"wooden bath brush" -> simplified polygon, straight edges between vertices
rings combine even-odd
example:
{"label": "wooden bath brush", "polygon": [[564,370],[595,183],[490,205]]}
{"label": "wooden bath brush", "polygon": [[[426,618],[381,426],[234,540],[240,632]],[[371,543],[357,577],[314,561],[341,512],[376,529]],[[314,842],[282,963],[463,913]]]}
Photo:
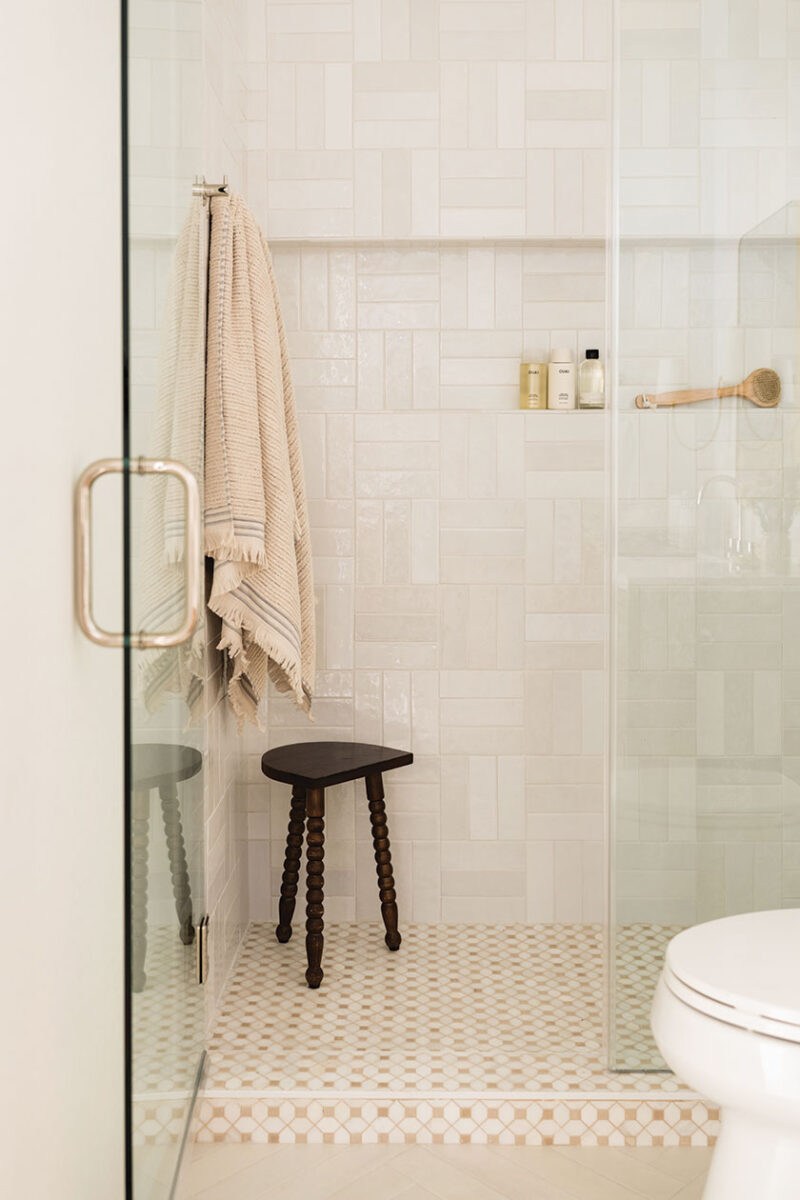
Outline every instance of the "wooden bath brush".
{"label": "wooden bath brush", "polygon": [[690,389],[650,395],[642,394],[636,396],[635,403],[637,408],[653,408],[663,406],[672,406],[714,399],[740,396],[749,400],[757,406],[763,408],[775,407],[781,399],[781,381],[777,373],[770,369],[762,368],[754,371],[740,384],[716,389]]}

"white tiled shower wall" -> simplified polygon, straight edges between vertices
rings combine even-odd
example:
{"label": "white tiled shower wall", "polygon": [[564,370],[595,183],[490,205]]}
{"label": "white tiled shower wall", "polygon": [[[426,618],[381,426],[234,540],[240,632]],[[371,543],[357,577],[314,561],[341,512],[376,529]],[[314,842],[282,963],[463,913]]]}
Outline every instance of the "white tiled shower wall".
{"label": "white tiled shower wall", "polygon": [[[554,344],[605,347],[605,249],[609,176],[611,13],[607,0],[319,0],[252,0],[246,5],[203,3],[207,141],[202,169],[243,189],[272,242],[290,338],[304,441],[318,583],[320,640],[317,726],[307,727],[283,700],[271,700],[269,742],[330,736],[411,744],[418,762],[389,786],[392,837],[403,912],[419,920],[593,920],[602,916],[603,700],[606,690],[604,586],[608,414],[520,414],[516,409],[519,358],[545,356]],[[623,284],[633,308],[621,320],[620,369],[626,405],[638,389],[728,378],[781,346],[745,325],[729,294],[735,263],[698,245],[697,235],[739,236],[792,197],[798,162],[792,118],[800,8],[796,0],[621,0],[622,232],[673,241],[668,248],[643,244],[622,256]],[[376,917],[376,894],[363,800],[346,787],[330,795],[325,907],[330,917]],[[635,413],[621,430],[625,536],[672,540],[674,477],[662,466],[664,437]],[[271,917],[279,878],[287,805],[285,788],[266,789],[257,762],[267,739],[249,732],[243,742],[251,917]],[[663,882],[655,902],[633,874],[627,883],[644,919],[684,920],[686,907],[666,871],[696,851],[672,844],[698,835],[643,823],[631,843]],[[209,831],[210,877],[242,881],[230,787]],[[151,195],[163,195],[166,149],[156,142],[141,165]],[[178,29],[152,52],[153,59],[194,57]],[[241,745],[229,730],[220,742],[231,765]],[[185,175],[198,170],[196,150],[180,151]],[[649,795],[665,812],[660,783]],[[199,4],[175,5],[187,18]]]}
{"label": "white tiled shower wall", "polygon": [[737,239],[797,195],[800,184],[797,89],[800,48],[800,4],[791,0],[619,0],[619,106],[621,150],[619,165],[620,226],[623,234],[650,237],[707,235]]}
{"label": "white tiled shower wall", "polygon": [[[621,86],[620,218],[625,241],[620,258],[615,667],[617,671],[616,915],[619,922],[693,923],[734,912],[798,904],[800,835],[796,741],[797,596],[798,324],[797,200],[800,168],[797,87],[800,80],[800,7],[795,3],[624,4],[621,9]],[[734,383],[764,365],[779,370],[784,388],[779,410],[760,411],[745,401],[649,413],[634,410],[636,392]],[[738,560],[725,549],[740,525],[753,550]],[[648,23],[656,11],[662,19],[659,31]]]}
{"label": "white tiled shower wall", "polygon": [[611,0],[477,0],[351,0],[304,4],[274,0],[252,0],[250,8],[249,195],[264,219],[269,237],[441,237],[604,236],[609,141]]}
{"label": "white tiled shower wall", "polygon": [[[270,743],[305,737],[351,737],[413,746],[418,763],[389,782],[389,803],[397,874],[404,911],[418,920],[594,920],[603,915],[605,592],[608,415],[519,414],[516,410],[518,360],[545,356],[555,344],[606,349],[605,250],[611,133],[611,5],[593,0],[492,1],[362,0],[308,4],[255,0],[248,9],[248,195],[272,243],[293,357],[311,503],[320,617],[318,726],[309,730],[282,700],[270,704]],[[703,254],[698,235],[737,238],[790,199],[796,171],[791,113],[800,6],[783,0],[672,3],[620,2],[620,195],[622,232],[672,240],[670,248],[626,249],[621,266],[635,315],[622,317],[621,371],[627,405],[640,388],[734,378],[744,360],[775,348],[747,331],[729,298],[731,261]],[[667,872],[696,853],[697,824],[637,825],[623,873],[624,919],[684,920],[683,890],[698,883]],[[326,905],[331,917],[367,919],[377,912],[364,800],[345,787],[329,803]],[[247,736],[251,915],[271,917],[279,881],[287,807],[286,788],[273,787],[269,801],[258,766],[261,739]],[[623,436],[628,510],[620,518],[659,541],[659,517],[650,503],[663,478],[665,508],[675,481],[658,473],[664,427],[650,424],[640,444],[636,426]],[[657,884],[636,870],[638,848]],[[670,811],[657,783],[651,806]]]}
{"label": "white tiled shower wall", "polygon": [[[610,10],[606,3],[551,7],[520,4],[251,4],[248,196],[271,241],[290,338],[310,497],[320,618],[318,725],[309,729],[284,701],[270,702],[270,741],[333,736],[413,746],[415,767],[387,780],[395,867],[403,911],[416,920],[596,920],[602,916],[604,414],[532,415],[517,411],[519,361],[547,355],[552,344],[604,347],[606,191],[608,186]],[[365,802],[350,786],[330,795],[326,861],[326,911],[334,918],[375,918],[376,890]],[[270,802],[258,766],[259,739],[248,737],[252,915],[270,917],[279,880],[286,818],[286,789],[273,787]],[[557,247],[523,243],[528,236],[580,239]]]}
{"label": "white tiled shower wall", "polygon": [[[538,347],[550,333],[536,326],[537,296],[559,295],[562,316],[570,305],[574,326],[560,334],[572,344],[601,339],[603,251],[581,248],[559,251],[563,272],[553,273],[550,252],[506,246],[274,250],[298,391],[318,586],[320,693],[311,729],[286,701],[270,703],[270,739],[332,736],[414,747],[416,766],[387,779],[395,866],[406,912],[415,920],[598,920],[602,911],[603,647],[603,471],[605,414],[525,414],[516,410],[518,371],[525,336]],[[343,787],[330,793],[326,891],[332,915],[362,919],[375,915],[376,892],[365,800]],[[286,815],[286,789],[274,786],[270,822],[255,759],[250,779],[251,832],[270,838],[277,884]],[[251,858],[251,882],[264,878]]]}

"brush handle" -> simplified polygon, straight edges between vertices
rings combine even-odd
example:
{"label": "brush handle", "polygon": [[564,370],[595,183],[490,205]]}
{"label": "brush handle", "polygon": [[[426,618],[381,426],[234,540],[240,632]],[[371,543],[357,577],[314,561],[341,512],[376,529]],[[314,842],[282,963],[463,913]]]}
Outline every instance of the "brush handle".
{"label": "brush handle", "polygon": [[741,395],[741,385],[731,387],[703,389],[690,389],[645,396],[640,394],[635,400],[637,408],[673,406]]}

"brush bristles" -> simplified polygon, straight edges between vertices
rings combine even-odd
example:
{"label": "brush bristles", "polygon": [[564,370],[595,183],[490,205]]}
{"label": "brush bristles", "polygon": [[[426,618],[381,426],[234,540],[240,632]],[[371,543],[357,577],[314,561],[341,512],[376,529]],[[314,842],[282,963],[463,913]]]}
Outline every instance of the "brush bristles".
{"label": "brush bristles", "polygon": [[753,391],[757,402],[768,405],[778,403],[781,395],[781,379],[775,371],[768,369],[761,369],[754,373],[753,382]]}

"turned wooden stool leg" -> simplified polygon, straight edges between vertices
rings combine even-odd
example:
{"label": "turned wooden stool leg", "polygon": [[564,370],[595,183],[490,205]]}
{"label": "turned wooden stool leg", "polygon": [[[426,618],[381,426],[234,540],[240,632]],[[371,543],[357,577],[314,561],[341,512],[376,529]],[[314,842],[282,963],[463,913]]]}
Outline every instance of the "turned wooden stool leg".
{"label": "turned wooden stool leg", "polygon": [[382,916],[386,931],[385,941],[389,949],[393,951],[397,950],[401,943],[401,936],[398,930],[398,914],[391,860],[390,845],[387,826],[382,775],[379,773],[366,776],[366,788],[369,804]]}
{"label": "turned wooden stool leg", "polygon": [[143,992],[146,982],[145,965],[147,941],[148,836],[149,832],[150,795],[149,791],[138,790],[133,792],[131,814],[131,924],[132,970],[131,986],[134,993]]}
{"label": "turned wooden stool leg", "polygon": [[307,872],[306,945],[308,966],[305,974],[309,988],[318,988],[323,978],[321,963],[323,950],[324,878],[324,789],[315,788],[307,790],[306,799],[307,823]]}
{"label": "turned wooden stool leg", "polygon": [[295,908],[296,898],[302,853],[303,835],[305,826],[306,804],[305,789],[295,785],[292,789],[291,811],[289,823],[279,906],[279,923],[276,929],[277,940],[281,943],[288,942],[292,934],[292,920]]}
{"label": "turned wooden stool leg", "polygon": [[161,784],[159,789],[175,905],[179,923],[181,940],[186,946],[194,941],[195,932],[192,921],[192,907],[190,882],[182,826],[177,783]]}

